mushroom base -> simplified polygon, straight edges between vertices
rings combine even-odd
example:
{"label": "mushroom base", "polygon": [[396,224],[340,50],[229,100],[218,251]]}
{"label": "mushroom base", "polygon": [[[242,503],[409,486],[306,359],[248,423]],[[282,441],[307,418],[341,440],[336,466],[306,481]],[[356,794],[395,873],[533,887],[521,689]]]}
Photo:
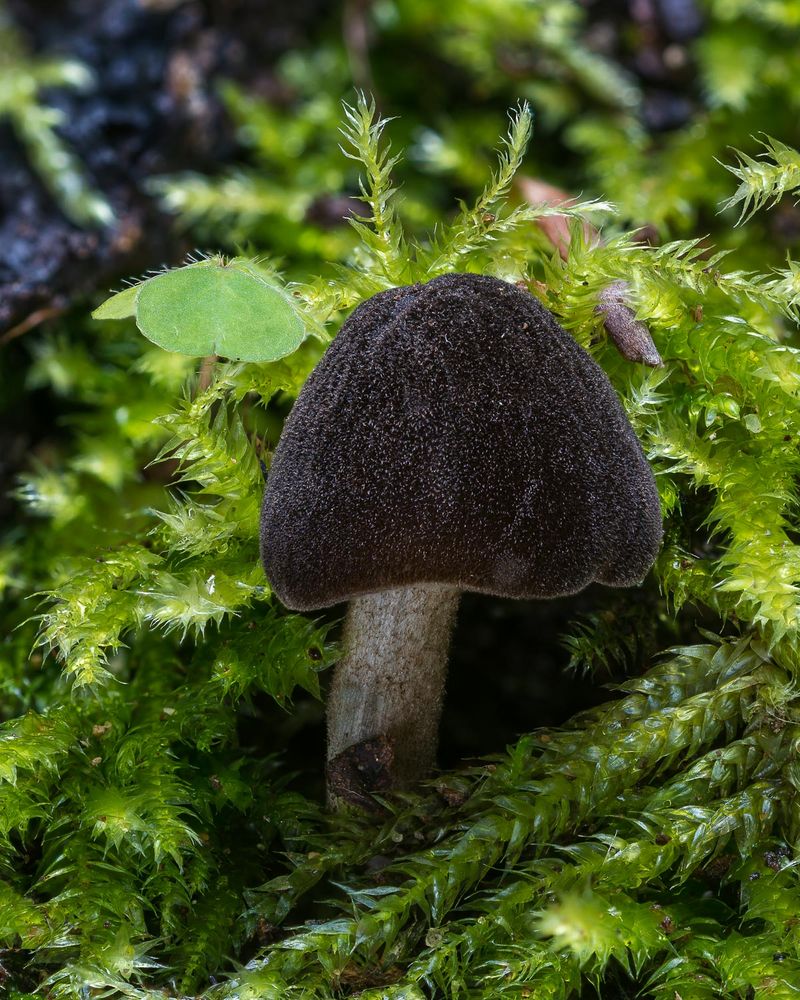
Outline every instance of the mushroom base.
{"label": "mushroom base", "polygon": [[328,702],[328,798],[334,808],[346,803],[369,807],[372,792],[408,787],[424,777],[435,766],[438,733],[450,641],[460,596],[457,590],[435,585],[421,585],[382,592],[351,600],[345,621],[343,642],[344,655],[335,670]]}

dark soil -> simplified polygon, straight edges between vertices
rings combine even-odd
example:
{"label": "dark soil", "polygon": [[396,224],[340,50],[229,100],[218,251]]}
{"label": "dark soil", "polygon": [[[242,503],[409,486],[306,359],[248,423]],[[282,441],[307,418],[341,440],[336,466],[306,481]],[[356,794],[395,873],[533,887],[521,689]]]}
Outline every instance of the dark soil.
{"label": "dark soil", "polygon": [[0,333],[46,318],[66,306],[77,296],[110,287],[122,277],[181,259],[190,246],[178,235],[147,192],[143,182],[155,175],[188,169],[211,173],[234,156],[237,146],[215,89],[219,76],[242,80],[255,90],[266,89],[274,60],[289,48],[306,42],[327,9],[324,0],[279,0],[267,6],[251,0],[192,3],[144,3],[133,0],[113,0],[99,5],[91,0],[61,0],[35,4],[13,0],[9,6],[33,52],[77,58],[92,70],[95,84],[86,91],[56,89],[43,97],[66,115],[59,132],[80,159],[94,188],[106,195],[118,221],[108,229],[81,230],[65,218],[32,169],[10,126],[0,128]]}

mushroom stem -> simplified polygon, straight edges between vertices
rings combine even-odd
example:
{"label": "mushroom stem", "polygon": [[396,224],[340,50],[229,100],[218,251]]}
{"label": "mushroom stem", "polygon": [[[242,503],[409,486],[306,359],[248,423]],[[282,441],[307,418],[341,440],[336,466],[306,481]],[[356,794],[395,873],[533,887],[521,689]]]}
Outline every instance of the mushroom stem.
{"label": "mushroom stem", "polygon": [[438,585],[423,585],[384,591],[351,600],[344,625],[344,657],[336,667],[328,702],[328,792],[331,805],[351,804],[369,807],[372,792],[412,785],[435,766],[438,732],[450,640],[460,595],[458,590]]}

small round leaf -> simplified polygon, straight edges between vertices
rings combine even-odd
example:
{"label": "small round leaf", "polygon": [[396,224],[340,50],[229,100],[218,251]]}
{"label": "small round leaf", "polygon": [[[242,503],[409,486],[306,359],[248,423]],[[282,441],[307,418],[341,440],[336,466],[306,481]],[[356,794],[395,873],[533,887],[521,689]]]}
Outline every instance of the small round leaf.
{"label": "small round leaf", "polygon": [[257,274],[248,262],[235,260],[229,263],[214,258],[157,276],[140,285],[136,305],[136,321],[141,333],[163,349],[195,356],[217,354],[231,359],[250,361],[273,361],[292,353],[305,337],[303,323],[288,297]]}

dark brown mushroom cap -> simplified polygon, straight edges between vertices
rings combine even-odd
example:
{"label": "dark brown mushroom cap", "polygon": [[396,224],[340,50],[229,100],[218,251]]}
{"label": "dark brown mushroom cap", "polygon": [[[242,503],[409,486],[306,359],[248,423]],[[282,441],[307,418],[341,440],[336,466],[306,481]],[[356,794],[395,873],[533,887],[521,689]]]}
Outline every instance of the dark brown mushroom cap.
{"label": "dark brown mushroom cap", "polygon": [[553,597],[577,592],[595,580],[618,587],[640,582],[653,562],[661,540],[662,524],[655,482],[640,445],[604,372],[533,296],[516,286],[484,275],[450,274],[425,283],[379,293],[356,308],[305,384],[287,420],[268,477],[262,510],[261,549],[266,573],[278,597],[289,608],[312,611],[359,595],[413,584],[438,582],[461,589],[519,598]]}

